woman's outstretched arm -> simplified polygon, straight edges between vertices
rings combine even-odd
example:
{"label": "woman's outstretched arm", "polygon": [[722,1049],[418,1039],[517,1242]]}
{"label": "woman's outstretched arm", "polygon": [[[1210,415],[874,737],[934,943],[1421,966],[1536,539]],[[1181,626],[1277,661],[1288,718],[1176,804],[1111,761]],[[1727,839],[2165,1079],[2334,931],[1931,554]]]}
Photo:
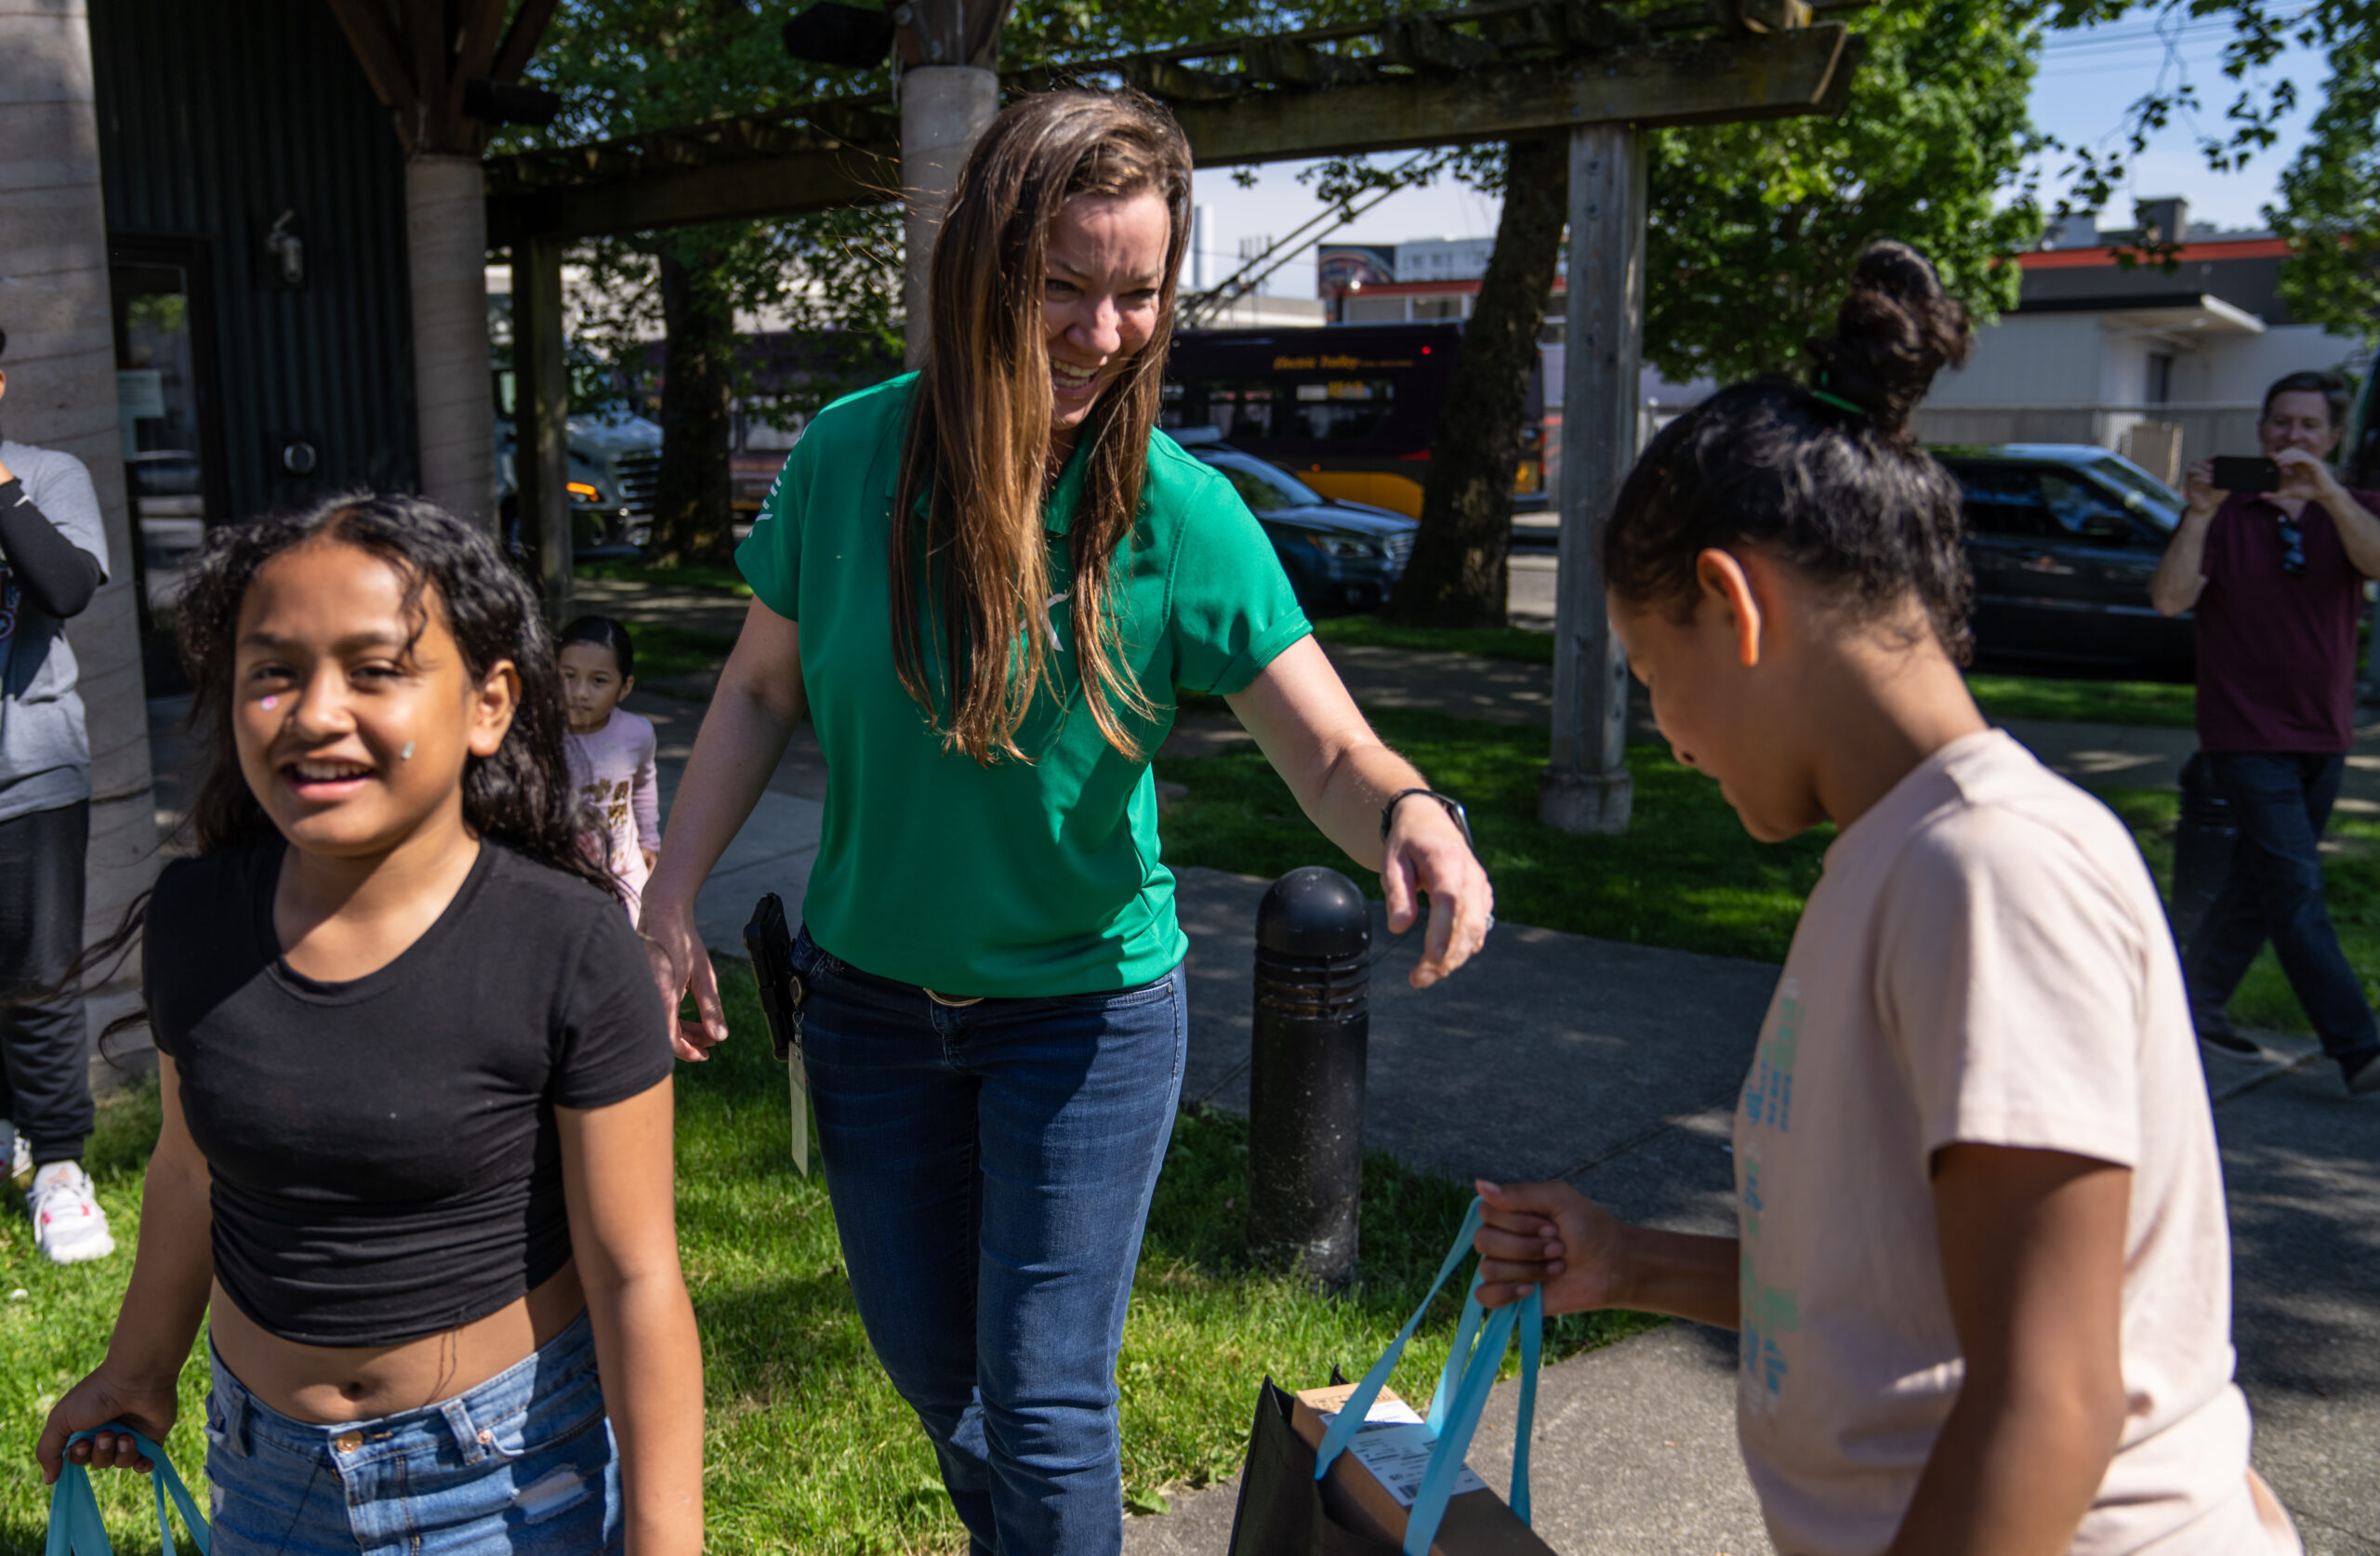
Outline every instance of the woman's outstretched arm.
{"label": "woman's outstretched arm", "polygon": [[[694,923],[694,901],[703,884],[756,805],[806,706],[801,676],[799,626],[756,599],[722,673],[674,798],[658,863],[644,889],[641,927],[668,1018],[671,1041],[680,1059],[696,1061],[728,1035],[717,984]],[[680,998],[692,986],[697,1019],[690,1024],[676,1018]]]}
{"label": "woman's outstretched arm", "polygon": [[1493,905],[1492,887],[1461,832],[1440,804],[1419,796],[1397,804],[1385,842],[1381,834],[1381,808],[1401,790],[1428,787],[1421,772],[1380,741],[1345,690],[1320,647],[1310,635],[1277,655],[1247,688],[1226,700],[1316,825],[1356,863],[1380,873],[1392,932],[1402,933],[1419,915],[1418,893],[1431,900],[1422,957],[1409,977],[1415,987],[1426,987],[1461,966],[1483,943]]}

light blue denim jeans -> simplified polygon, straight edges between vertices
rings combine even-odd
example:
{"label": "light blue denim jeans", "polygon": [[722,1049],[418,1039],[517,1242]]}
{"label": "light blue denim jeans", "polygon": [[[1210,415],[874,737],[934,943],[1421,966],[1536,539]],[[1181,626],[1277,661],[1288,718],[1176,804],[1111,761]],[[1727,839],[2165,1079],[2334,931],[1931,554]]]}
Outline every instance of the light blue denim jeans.
{"label": "light blue denim jeans", "polygon": [[1116,1368],[1143,1230],[1172,1127],[1186,1044],[1185,983],[1180,969],[1144,985],[1111,993],[942,1004],[919,989],[854,969],[820,949],[803,930],[793,960],[808,989],[802,1037],[830,1194],[855,1301],[875,1352],[928,1434],[975,1556],[1115,1556],[1123,1541]]}
{"label": "light blue denim jeans", "polygon": [[422,1409],[335,1427],[298,1421],[258,1401],[214,1354],[207,1429],[213,1556],[584,1556],[618,1552],[623,1546],[619,1464],[601,1391],[590,1322],[585,1313],[533,1355],[465,1393]]}

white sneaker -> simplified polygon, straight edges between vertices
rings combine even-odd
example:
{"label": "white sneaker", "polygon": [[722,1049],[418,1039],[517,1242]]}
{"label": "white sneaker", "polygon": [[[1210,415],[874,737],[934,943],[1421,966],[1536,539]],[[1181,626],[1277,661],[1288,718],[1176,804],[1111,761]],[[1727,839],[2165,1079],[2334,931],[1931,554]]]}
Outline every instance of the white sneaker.
{"label": "white sneaker", "polygon": [[24,1136],[17,1132],[7,1124],[0,1123],[0,1131],[5,1131],[10,1138],[10,1175],[12,1181],[21,1188],[30,1188],[33,1171],[29,1143]]}
{"label": "white sneaker", "polygon": [[68,1264],[107,1257],[115,1249],[105,1214],[97,1202],[91,1181],[78,1163],[60,1162],[40,1168],[26,1197],[34,1225],[36,1246],[55,1262]]}

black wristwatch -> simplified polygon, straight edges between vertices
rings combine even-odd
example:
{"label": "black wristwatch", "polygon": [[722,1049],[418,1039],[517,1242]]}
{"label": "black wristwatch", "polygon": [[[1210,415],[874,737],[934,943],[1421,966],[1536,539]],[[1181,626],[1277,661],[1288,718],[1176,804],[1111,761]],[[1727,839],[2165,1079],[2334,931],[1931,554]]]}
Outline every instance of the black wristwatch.
{"label": "black wristwatch", "polygon": [[1381,833],[1383,843],[1389,836],[1394,812],[1401,801],[1410,797],[1422,796],[1437,801],[1454,822],[1463,837],[1466,846],[1476,853],[1465,809],[1461,803],[1451,797],[1428,788],[1408,788],[1391,796],[1382,809]]}

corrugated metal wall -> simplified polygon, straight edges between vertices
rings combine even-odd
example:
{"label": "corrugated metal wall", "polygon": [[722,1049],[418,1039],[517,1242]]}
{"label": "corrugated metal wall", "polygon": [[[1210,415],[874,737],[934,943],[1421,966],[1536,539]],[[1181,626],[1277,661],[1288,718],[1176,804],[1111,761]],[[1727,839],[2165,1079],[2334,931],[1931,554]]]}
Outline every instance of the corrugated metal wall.
{"label": "corrugated metal wall", "polygon": [[[215,311],[216,372],[229,512],[244,516],[318,491],[356,485],[416,489],[402,149],[324,0],[89,0],[106,212],[110,237],[200,237],[208,243]],[[306,280],[295,290],[279,286],[262,238],[282,211],[297,211],[306,247]],[[303,478],[280,469],[279,448],[301,437],[319,450],[319,468]]]}

